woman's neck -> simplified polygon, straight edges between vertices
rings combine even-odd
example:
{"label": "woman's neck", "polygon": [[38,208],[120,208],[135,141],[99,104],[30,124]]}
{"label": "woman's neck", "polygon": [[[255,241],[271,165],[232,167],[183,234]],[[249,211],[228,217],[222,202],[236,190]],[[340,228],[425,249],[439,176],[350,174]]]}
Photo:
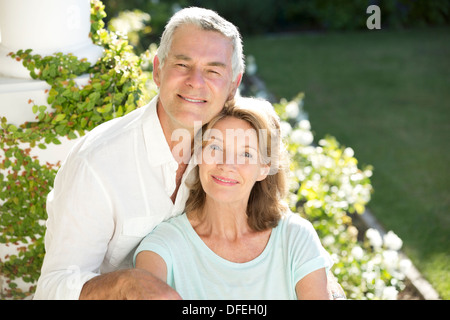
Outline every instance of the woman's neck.
{"label": "woman's neck", "polygon": [[229,261],[237,263],[244,263],[252,260],[259,256],[264,250],[269,240],[272,229],[261,231],[255,231],[251,229],[247,221],[245,206],[219,205],[219,204],[206,201],[205,206],[197,212],[191,212],[187,214],[188,219],[195,231],[206,245],[217,255]]}
{"label": "woman's neck", "polygon": [[201,236],[219,238],[225,239],[231,241],[236,240],[244,235],[252,232],[251,228],[249,227],[246,212],[246,207],[242,205],[232,204],[221,204],[207,199],[203,207],[196,212],[187,215],[196,232]]}

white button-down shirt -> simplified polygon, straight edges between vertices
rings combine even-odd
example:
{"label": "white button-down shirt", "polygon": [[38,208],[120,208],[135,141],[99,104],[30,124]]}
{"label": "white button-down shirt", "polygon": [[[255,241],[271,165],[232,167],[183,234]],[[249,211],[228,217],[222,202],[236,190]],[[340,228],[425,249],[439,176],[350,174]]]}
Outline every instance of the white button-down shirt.
{"label": "white button-down shirt", "polygon": [[156,111],[157,96],[148,104],[123,117],[109,121],[95,128],[75,145],[56,176],[53,189],[48,196],[47,203],[48,218],[45,239],[46,254],[34,299],[78,299],[84,283],[99,274],[130,267],[134,250],[143,238],[160,222],[183,212],[189,191],[184,182],[194,166],[191,161],[185,173],[174,204],[170,198],[176,188],[176,173],[178,166],[165,139]]}

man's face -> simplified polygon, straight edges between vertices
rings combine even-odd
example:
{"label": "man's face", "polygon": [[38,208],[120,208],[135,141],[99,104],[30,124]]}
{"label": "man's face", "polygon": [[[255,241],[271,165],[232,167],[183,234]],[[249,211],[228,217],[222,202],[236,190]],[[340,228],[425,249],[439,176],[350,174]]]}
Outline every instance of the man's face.
{"label": "man's face", "polygon": [[201,121],[202,125],[210,121],[223,107],[225,102],[233,97],[239,84],[240,76],[234,80],[232,76],[232,57],[233,47],[231,41],[220,33],[212,31],[205,31],[194,25],[183,25],[175,30],[169,53],[161,69],[159,58],[155,56],[154,65],[154,80],[160,90],[158,108],[158,115],[164,129],[173,130],[180,128],[186,128],[192,132],[195,121]]}

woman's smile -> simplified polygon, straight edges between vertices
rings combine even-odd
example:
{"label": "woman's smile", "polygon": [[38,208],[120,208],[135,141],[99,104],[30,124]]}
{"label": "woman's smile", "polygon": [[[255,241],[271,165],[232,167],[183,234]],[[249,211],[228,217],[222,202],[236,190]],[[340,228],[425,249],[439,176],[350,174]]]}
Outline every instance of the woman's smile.
{"label": "woman's smile", "polygon": [[211,175],[211,176],[213,179],[213,181],[221,185],[228,186],[233,186],[239,183],[238,181],[233,179],[227,178],[220,176]]}

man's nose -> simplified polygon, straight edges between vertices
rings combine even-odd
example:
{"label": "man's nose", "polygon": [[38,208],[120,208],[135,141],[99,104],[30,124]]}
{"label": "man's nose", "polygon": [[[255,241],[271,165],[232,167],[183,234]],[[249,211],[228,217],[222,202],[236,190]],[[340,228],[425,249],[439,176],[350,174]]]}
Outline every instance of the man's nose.
{"label": "man's nose", "polygon": [[197,68],[192,68],[189,73],[185,84],[193,88],[197,88],[203,86],[205,83],[202,71]]}

